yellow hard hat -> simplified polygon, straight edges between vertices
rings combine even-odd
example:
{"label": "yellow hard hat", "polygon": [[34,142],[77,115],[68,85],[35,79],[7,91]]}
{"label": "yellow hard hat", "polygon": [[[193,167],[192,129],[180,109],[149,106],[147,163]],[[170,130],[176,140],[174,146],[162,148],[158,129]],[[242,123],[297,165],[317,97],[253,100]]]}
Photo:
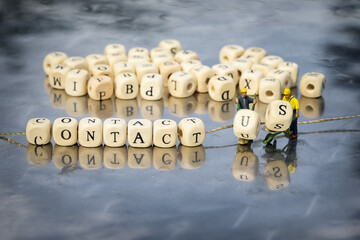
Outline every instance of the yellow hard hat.
{"label": "yellow hard hat", "polygon": [[291,94],[291,90],[289,88],[285,88],[284,93],[282,94],[287,95]]}
{"label": "yellow hard hat", "polygon": [[246,88],[242,88],[241,93],[247,93],[247,89]]}

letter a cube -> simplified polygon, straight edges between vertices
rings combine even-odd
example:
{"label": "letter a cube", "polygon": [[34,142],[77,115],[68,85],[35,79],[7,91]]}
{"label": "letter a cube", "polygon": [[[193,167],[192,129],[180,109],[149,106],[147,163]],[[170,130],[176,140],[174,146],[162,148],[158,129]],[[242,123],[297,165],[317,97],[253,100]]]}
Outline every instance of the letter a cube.
{"label": "letter a cube", "polygon": [[153,136],[152,135],[152,123],[150,120],[146,119],[133,119],[128,122],[128,142],[129,146],[134,147],[144,148],[149,147],[152,143]]}

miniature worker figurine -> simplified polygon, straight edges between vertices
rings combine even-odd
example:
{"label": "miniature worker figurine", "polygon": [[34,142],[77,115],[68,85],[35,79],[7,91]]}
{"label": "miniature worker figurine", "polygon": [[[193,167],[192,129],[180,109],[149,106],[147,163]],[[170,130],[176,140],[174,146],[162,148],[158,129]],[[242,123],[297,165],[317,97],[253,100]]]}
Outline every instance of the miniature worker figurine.
{"label": "miniature worker figurine", "polygon": [[288,88],[287,87],[284,91],[284,96],[282,100],[285,101],[289,102],[292,106],[293,110],[293,118],[292,122],[290,126],[290,131],[293,133],[290,136],[291,139],[296,139],[298,136],[297,124],[297,120],[299,117],[299,103],[297,99],[293,96],[291,96],[291,90]]}
{"label": "miniature worker figurine", "polygon": [[249,103],[257,104],[256,103],[256,99],[250,98],[252,97],[247,96],[247,92],[246,88],[243,88],[241,91],[241,96],[234,101],[237,101],[235,102],[240,104],[240,109],[249,109]]}

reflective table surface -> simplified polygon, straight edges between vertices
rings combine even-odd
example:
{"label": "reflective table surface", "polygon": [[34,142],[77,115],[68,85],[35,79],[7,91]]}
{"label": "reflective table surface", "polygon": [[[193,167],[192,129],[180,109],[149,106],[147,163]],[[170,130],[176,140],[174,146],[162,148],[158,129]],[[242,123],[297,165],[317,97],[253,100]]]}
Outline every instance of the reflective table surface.
{"label": "reflective table surface", "polygon": [[[252,239],[358,239],[360,235],[360,187],[360,149],[360,119],[355,119],[299,125],[299,139],[290,140],[282,136],[276,139],[276,146],[266,147],[262,142],[268,132],[261,129],[258,138],[248,146],[239,146],[231,128],[208,134],[202,146],[193,148],[182,146],[166,149],[152,147],[143,149],[130,147],[112,148],[107,147],[85,148],[80,146],[62,147],[53,143],[40,147],[29,145],[24,135],[1,136],[0,147],[1,158],[0,177],[0,225],[1,239]],[[300,121],[356,115],[360,113],[359,100],[359,67],[360,5],[358,1],[179,1],[8,1],[0,1],[0,68],[1,72],[0,101],[0,132],[24,132],[28,119],[36,117],[45,117],[53,121],[59,117],[71,116],[79,120],[84,117],[95,116],[100,118],[119,117],[128,120],[135,118],[170,118],[178,122],[186,116],[200,117],[208,130],[233,123],[236,107],[234,101],[220,103],[211,100],[208,94],[197,94],[185,99],[172,98],[166,91],[162,100],[150,102],[140,98],[125,101],[115,98],[100,102],[86,97],[70,97],[62,90],[51,89],[42,67],[43,58],[50,52],[61,51],[71,56],[85,56],[95,53],[102,53],[108,43],[121,43],[128,49],[135,47],[155,48],[161,40],[171,38],[179,40],[184,48],[195,51],[204,65],[210,66],[219,63],[218,53],[223,45],[235,43],[246,48],[254,46],[265,48],[269,55],[277,55],[300,66],[299,79],[305,72],[320,72],[326,75],[326,88],[321,98],[311,99],[302,96],[297,88],[291,89],[300,102]],[[259,103],[256,108],[263,121],[266,104]]]}

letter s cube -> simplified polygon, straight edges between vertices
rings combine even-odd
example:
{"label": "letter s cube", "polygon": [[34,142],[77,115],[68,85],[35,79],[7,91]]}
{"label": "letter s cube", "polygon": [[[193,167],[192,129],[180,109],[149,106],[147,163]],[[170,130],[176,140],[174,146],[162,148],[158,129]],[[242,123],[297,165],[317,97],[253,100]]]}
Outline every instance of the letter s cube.
{"label": "letter s cube", "polygon": [[265,117],[265,125],[268,130],[277,132],[284,131],[288,129],[292,121],[293,113],[292,105],[288,102],[280,100],[275,100],[271,102],[270,102],[266,110]]}

